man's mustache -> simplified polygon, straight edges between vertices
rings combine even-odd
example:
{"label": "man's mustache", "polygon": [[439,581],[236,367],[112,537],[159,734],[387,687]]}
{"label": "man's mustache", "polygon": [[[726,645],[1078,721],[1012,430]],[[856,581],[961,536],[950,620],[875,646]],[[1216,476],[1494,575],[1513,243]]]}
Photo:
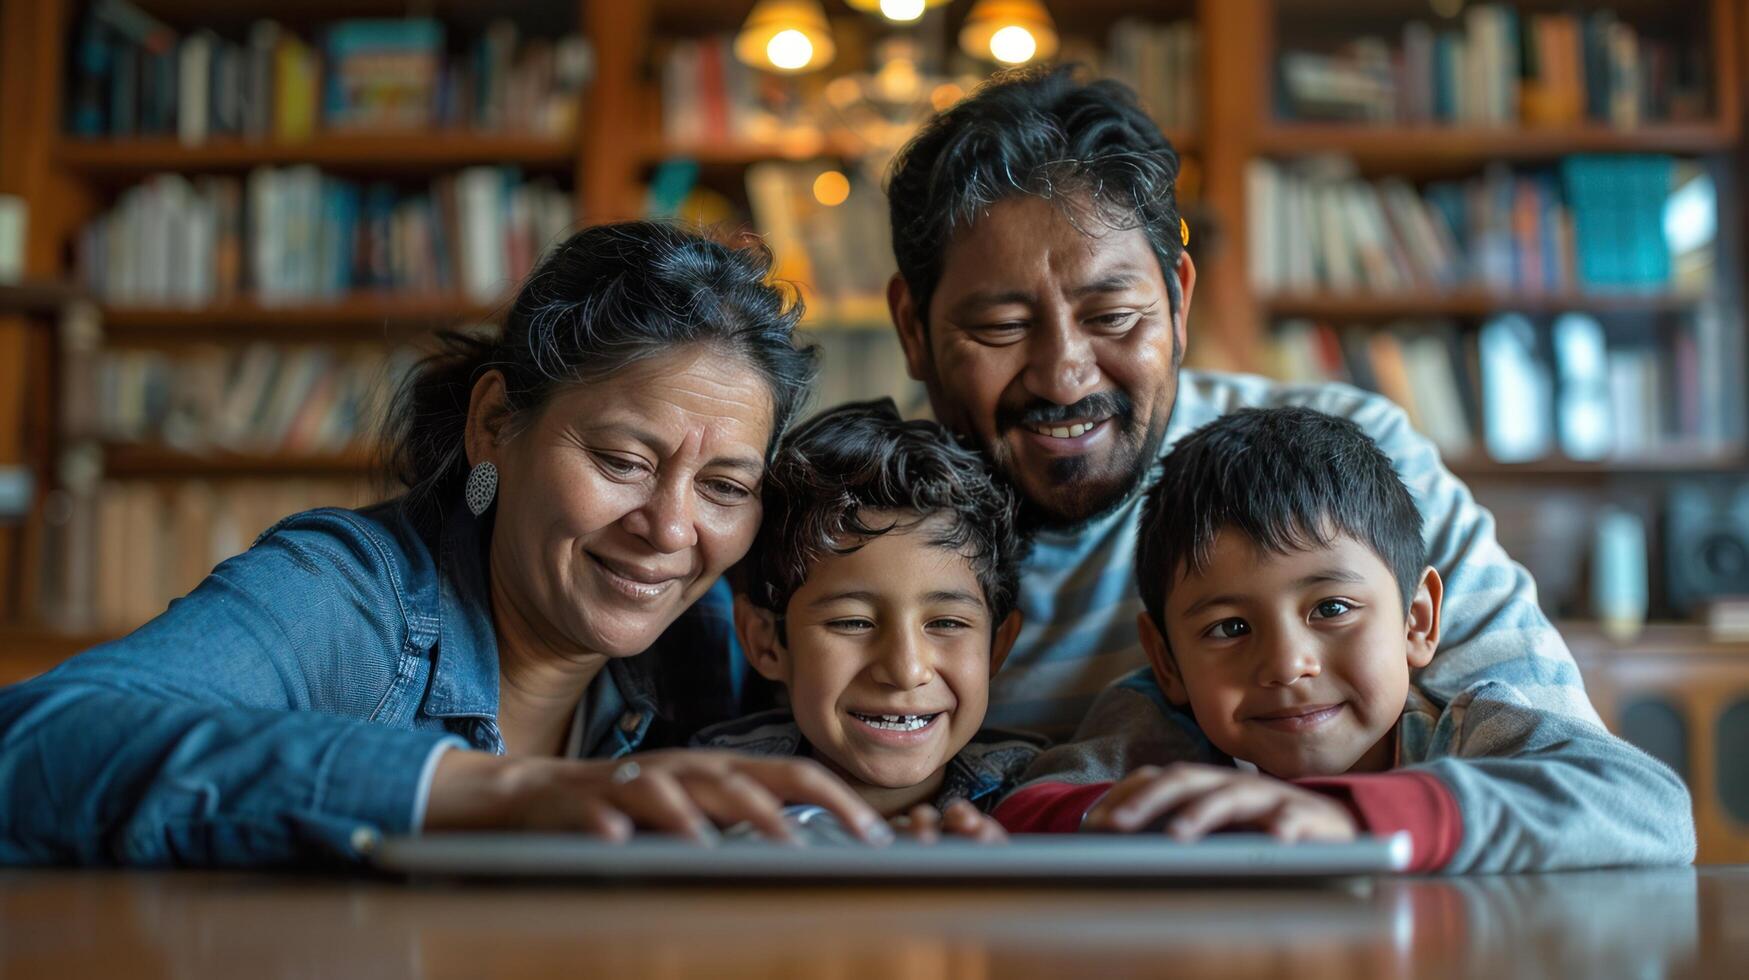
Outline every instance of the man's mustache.
{"label": "man's mustache", "polygon": [[1121,390],[1095,392],[1071,405],[1064,406],[1041,399],[1037,399],[1016,407],[999,406],[996,419],[999,430],[1025,425],[1046,425],[1077,420],[1116,418],[1126,423],[1133,415],[1133,402]]}

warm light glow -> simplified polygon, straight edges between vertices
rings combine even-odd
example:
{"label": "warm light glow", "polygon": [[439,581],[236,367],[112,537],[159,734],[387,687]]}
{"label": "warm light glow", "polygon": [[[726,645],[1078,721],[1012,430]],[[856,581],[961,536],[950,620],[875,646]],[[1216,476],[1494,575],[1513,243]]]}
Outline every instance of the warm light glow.
{"label": "warm light glow", "polygon": [[944,83],[939,85],[931,92],[930,99],[932,106],[937,112],[944,112],[963,98],[965,94],[963,89],[955,83]]}
{"label": "warm light glow", "polygon": [[836,170],[827,170],[819,175],[813,183],[813,193],[816,200],[825,207],[835,207],[845,202],[850,194],[850,185],[846,175]]}
{"label": "warm light glow", "polygon": [[990,52],[995,59],[1006,64],[1022,64],[1032,59],[1037,50],[1037,42],[1030,31],[1018,25],[1010,25],[997,30],[992,36],[990,42]]}
{"label": "warm light glow", "polygon": [[1049,12],[1040,0],[976,0],[968,12],[958,38],[960,49],[972,58],[1012,65],[1051,60],[1058,51],[1060,40]]}
{"label": "warm light glow", "polygon": [[882,15],[889,20],[896,22],[909,22],[917,20],[923,13],[926,7],[924,0],[880,0],[879,9]]}
{"label": "warm light glow", "polygon": [[812,58],[814,49],[813,43],[800,30],[786,29],[773,36],[766,46],[766,54],[771,63],[777,68],[785,70],[798,70],[807,66]]}

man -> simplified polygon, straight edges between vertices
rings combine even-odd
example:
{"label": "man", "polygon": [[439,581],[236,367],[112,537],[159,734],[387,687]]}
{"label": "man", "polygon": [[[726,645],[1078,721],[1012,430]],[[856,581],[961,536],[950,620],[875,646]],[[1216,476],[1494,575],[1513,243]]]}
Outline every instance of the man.
{"label": "man", "polygon": [[1026,626],[992,692],[988,724],[1068,736],[1105,683],[1145,664],[1136,628],[1140,603],[1131,576],[1136,514],[1154,465],[1176,439],[1228,411],[1245,406],[1305,405],[1354,420],[1390,455],[1425,516],[1429,559],[1446,581],[1446,634],[1438,654],[1414,677],[1418,689],[1442,705],[1479,680],[1497,679],[1521,686],[1541,709],[1600,726],[1567,647],[1537,607],[1533,580],[1496,543],[1492,518],[1440,463],[1436,451],[1389,401],[1345,386],[1281,386],[1256,377],[1179,370],[1197,275],[1174,199],[1177,155],[1125,88],[1106,82],[1083,84],[1061,70],[1006,75],[934,120],[899,154],[888,189],[898,274],[889,282],[889,306],[912,376],[925,383],[937,418],[987,451],[1024,497],[1037,542],[1023,570],[1020,604]]}

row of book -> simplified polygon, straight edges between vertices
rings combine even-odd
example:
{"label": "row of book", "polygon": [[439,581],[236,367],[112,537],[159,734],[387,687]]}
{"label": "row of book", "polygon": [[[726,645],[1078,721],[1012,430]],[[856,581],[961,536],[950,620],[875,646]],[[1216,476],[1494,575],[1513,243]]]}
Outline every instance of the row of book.
{"label": "row of book", "polygon": [[525,182],[513,167],[474,167],[435,179],[427,191],[409,192],[388,182],[361,184],[327,175],[310,166],[254,169],[245,179],[158,174],[123,192],[114,208],[85,226],[78,241],[80,275],[93,293],[114,304],[199,306],[247,293],[268,304],[332,299],[359,290],[462,294],[477,302],[493,303],[530,270],[546,247],[576,227],[572,198],[546,177]]}
{"label": "row of book", "polygon": [[1381,123],[1557,126],[1593,122],[1626,129],[1650,121],[1688,120],[1703,117],[1708,109],[1705,36],[1677,40],[1647,37],[1609,11],[1521,14],[1502,4],[1474,4],[1448,29],[1417,20],[1404,26],[1397,46],[1377,35],[1351,41],[1335,51],[1287,50],[1280,57],[1279,112],[1289,119]]}
{"label": "row of book", "polygon": [[336,454],[366,444],[378,431],[391,395],[416,360],[411,350],[345,345],[287,347],[260,342],[244,345],[195,345],[175,351],[111,348],[73,361],[68,430],[114,443],[142,443],[198,454],[216,451],[259,454],[312,455]]}
{"label": "row of book", "polygon": [[1166,129],[1191,129],[1198,123],[1197,105],[1201,90],[1201,56],[1200,33],[1193,21],[1154,23],[1134,18],[1123,18],[1112,27],[1104,54],[1098,65],[1102,74],[1122,82],[1134,90],[1157,124]]}
{"label": "row of book", "polygon": [[[1473,180],[1433,182],[1420,190],[1402,178],[1362,180],[1346,160],[1322,158],[1288,164],[1257,158],[1247,164],[1251,281],[1261,291],[1397,292],[1475,286],[1504,291],[1660,291],[1697,284],[1674,280],[1675,267],[1705,270],[1708,262],[1677,262],[1666,234],[1665,207],[1680,183],[1706,178],[1703,171],[1658,155],[1585,155],[1566,158],[1554,169],[1514,171],[1498,163]],[[1683,251],[1712,251],[1711,235],[1680,244]]]}
{"label": "row of book", "polygon": [[593,51],[581,36],[544,34],[524,38],[511,20],[498,19],[453,52],[441,21],[425,18],[343,20],[331,23],[310,42],[271,20],[256,20],[240,38],[227,38],[205,28],[180,34],[127,0],[95,0],[76,34],[67,126],[80,137],[174,136],[191,145],[219,136],[296,141],[322,131],[384,131],[453,128],[560,135],[576,131],[583,90],[593,71]]}
{"label": "row of book", "polygon": [[663,138],[672,146],[690,146],[739,141],[771,143],[798,125],[817,131],[814,122],[799,118],[803,108],[795,83],[752,68],[734,57],[732,35],[677,38],[666,46],[659,57]]}
{"label": "row of book", "polygon": [[800,285],[812,321],[861,324],[886,324],[885,288],[895,268],[889,231],[886,198],[875,173],[861,169],[823,178],[848,190],[840,200],[816,187],[828,171],[817,163],[763,162],[747,168],[746,187],[753,225],[774,253],[776,277]]}
{"label": "row of book", "polygon": [[171,482],[138,480],[107,481],[66,491],[64,519],[51,524],[42,570],[40,612],[44,620],[68,631],[122,632],[141,625],[164,611],[170,601],[193,590],[217,564],[247,549],[259,534],[284,516],[320,506],[362,507],[378,495],[367,480],[283,480],[243,479],[215,482],[192,480]]}
{"label": "row of book", "polygon": [[1653,342],[1640,331],[1608,330],[1593,316],[1575,312],[1539,320],[1513,313],[1498,316],[1471,332],[1449,321],[1404,321],[1381,328],[1338,329],[1327,323],[1293,318],[1278,325],[1273,337],[1274,374],[1287,381],[1344,382],[1381,393],[1404,408],[1413,426],[1435,443],[1446,457],[1473,457],[1480,449],[1495,462],[1530,462],[1557,456],[1573,460],[1644,459],[1675,446],[1714,452],[1743,442],[1742,393],[1731,383],[1730,357],[1741,357],[1718,316],[1702,315],[1690,328],[1670,331],[1662,342]]}

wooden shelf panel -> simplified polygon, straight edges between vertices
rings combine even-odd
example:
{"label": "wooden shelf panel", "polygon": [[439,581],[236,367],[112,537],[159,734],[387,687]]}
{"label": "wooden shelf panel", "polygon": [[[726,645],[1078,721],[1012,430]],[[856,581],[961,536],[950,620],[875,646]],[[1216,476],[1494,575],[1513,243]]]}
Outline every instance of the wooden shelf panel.
{"label": "wooden shelf panel", "polygon": [[103,309],[104,329],[122,335],[162,335],[223,333],[241,329],[253,332],[323,332],[331,330],[360,331],[382,328],[405,331],[465,325],[493,319],[504,308],[449,295],[377,293],[358,293],[328,302],[269,304],[246,298],[195,308],[114,306]]}
{"label": "wooden shelf panel", "polygon": [[104,447],[105,476],[117,478],[249,477],[254,476],[363,477],[374,469],[376,458],[372,450],[360,448],[332,454],[240,453],[220,451],[193,453],[162,446],[112,444]]}
{"label": "wooden shelf panel", "polygon": [[1258,138],[1258,151],[1270,155],[1336,154],[1351,158],[1367,170],[1437,171],[1478,168],[1489,162],[1548,159],[1579,152],[1629,152],[1700,154],[1732,151],[1739,137],[1733,122],[1714,122],[1652,124],[1626,131],[1597,125],[1539,128],[1459,126],[1387,126],[1282,122],[1264,127]]}
{"label": "wooden shelf panel", "polygon": [[159,171],[210,172],[242,170],[264,165],[311,164],[331,169],[359,172],[425,173],[477,164],[514,164],[533,170],[562,171],[574,166],[579,152],[576,138],[438,131],[382,134],[324,134],[303,142],[256,141],[224,136],[199,145],[185,145],[172,137],[117,140],[60,139],[54,154],[57,165],[91,176],[133,177]]}
{"label": "wooden shelf panel", "polygon": [[69,284],[52,281],[27,281],[13,284],[0,284],[0,314],[54,314],[83,295],[79,290]]}
{"label": "wooden shelf panel", "polygon": [[[641,153],[643,164],[650,165],[671,159],[690,159],[707,166],[742,166],[771,161],[800,161],[860,157],[873,151],[870,145],[850,134],[816,135],[768,142],[737,140],[689,143],[676,143],[658,140],[646,146]],[[1197,134],[1188,130],[1171,129],[1164,132],[1179,154],[1193,152]]]}
{"label": "wooden shelf panel", "polygon": [[647,165],[673,159],[691,159],[703,165],[720,166],[742,166],[771,161],[801,161],[861,156],[868,151],[867,144],[848,136],[812,136],[772,142],[760,142],[736,140],[688,143],[655,142],[643,149],[642,158]]}
{"label": "wooden shelf panel", "polygon": [[1432,291],[1400,294],[1336,293],[1277,294],[1260,298],[1260,306],[1268,315],[1339,319],[1369,319],[1430,316],[1482,317],[1504,312],[1549,313],[1577,310],[1595,313],[1666,313],[1687,311],[1703,300],[1699,296],[1669,293],[1652,294],[1579,292],[1515,294],[1473,289],[1464,289],[1448,292]]}
{"label": "wooden shelf panel", "polygon": [[47,671],[72,656],[115,638],[119,634],[102,632],[90,633],[63,631],[45,627],[0,626],[0,686],[16,683]]}
{"label": "wooden shelf panel", "polygon": [[1749,472],[1749,454],[1742,451],[1703,451],[1697,450],[1592,461],[1554,458],[1521,463],[1504,463],[1482,457],[1450,458],[1444,461],[1454,474],[1466,478],[1514,479],[1519,478],[1580,478],[1591,479],[1613,475],[1641,475]]}
{"label": "wooden shelf panel", "polygon": [[1749,640],[1713,638],[1706,626],[1696,623],[1659,622],[1646,624],[1637,636],[1624,642],[1609,638],[1597,623],[1588,621],[1562,621],[1557,627],[1576,656],[1582,659],[1633,656],[1679,657],[1707,657],[1720,656],[1749,661]]}

